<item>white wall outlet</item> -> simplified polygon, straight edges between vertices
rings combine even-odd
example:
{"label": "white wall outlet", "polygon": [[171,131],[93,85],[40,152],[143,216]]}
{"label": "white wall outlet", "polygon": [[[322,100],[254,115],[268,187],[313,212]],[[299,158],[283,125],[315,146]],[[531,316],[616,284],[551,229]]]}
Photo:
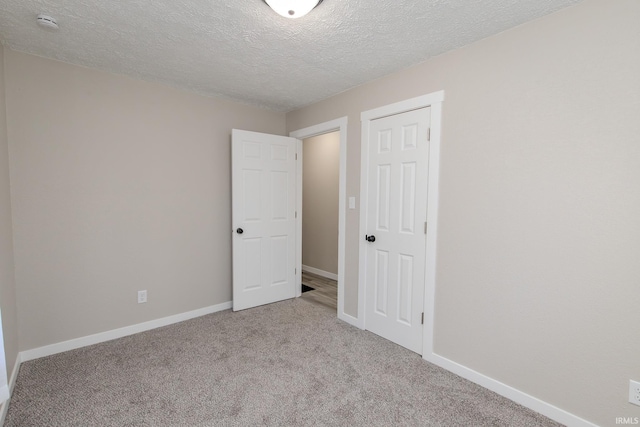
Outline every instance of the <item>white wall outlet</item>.
{"label": "white wall outlet", "polygon": [[138,291],[138,303],[146,303],[147,301],[147,291],[145,290],[140,290],[142,291]]}
{"label": "white wall outlet", "polygon": [[629,389],[629,402],[636,405],[640,406],[640,382],[636,381],[630,380]]}

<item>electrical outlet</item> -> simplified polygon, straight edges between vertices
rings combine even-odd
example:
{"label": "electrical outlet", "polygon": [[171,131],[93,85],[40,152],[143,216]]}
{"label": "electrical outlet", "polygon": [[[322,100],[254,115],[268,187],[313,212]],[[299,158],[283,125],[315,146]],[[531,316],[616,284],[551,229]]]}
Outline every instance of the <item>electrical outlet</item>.
{"label": "electrical outlet", "polygon": [[138,291],[138,303],[146,303],[147,301],[147,291],[145,290],[140,290],[142,291]]}
{"label": "electrical outlet", "polygon": [[640,406],[640,382],[636,381],[630,380],[629,387],[629,402],[636,405]]}

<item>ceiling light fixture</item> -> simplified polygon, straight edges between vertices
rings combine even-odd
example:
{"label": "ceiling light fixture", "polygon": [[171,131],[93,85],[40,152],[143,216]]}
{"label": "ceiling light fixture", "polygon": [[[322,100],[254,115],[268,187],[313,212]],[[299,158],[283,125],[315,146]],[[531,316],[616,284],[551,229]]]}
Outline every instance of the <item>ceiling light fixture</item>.
{"label": "ceiling light fixture", "polygon": [[292,18],[298,18],[307,14],[322,2],[322,0],[262,0],[266,3],[277,13],[283,17]]}

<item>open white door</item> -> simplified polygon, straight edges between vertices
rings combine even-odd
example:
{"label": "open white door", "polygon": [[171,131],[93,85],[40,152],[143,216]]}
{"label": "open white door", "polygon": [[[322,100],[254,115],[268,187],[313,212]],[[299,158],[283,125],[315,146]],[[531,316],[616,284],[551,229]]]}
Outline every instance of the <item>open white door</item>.
{"label": "open white door", "polygon": [[233,311],[240,310],[295,297],[296,229],[295,207],[296,187],[296,150],[298,139],[233,129],[232,134],[232,189]]}

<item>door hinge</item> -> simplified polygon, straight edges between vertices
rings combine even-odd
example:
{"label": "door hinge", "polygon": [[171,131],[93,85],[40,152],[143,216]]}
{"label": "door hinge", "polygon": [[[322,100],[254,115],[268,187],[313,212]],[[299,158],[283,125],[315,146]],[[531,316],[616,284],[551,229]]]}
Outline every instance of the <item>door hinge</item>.
{"label": "door hinge", "polygon": [[424,225],[424,232],[425,236],[427,234],[427,230],[428,226],[427,227],[427,223],[425,220]]}
{"label": "door hinge", "polygon": [[297,218],[297,211],[295,211],[295,216],[293,217]]}
{"label": "door hinge", "polygon": [[424,311],[421,316],[421,324],[424,324]]}
{"label": "door hinge", "polygon": [[427,141],[430,141],[430,136],[431,130],[432,129],[428,128],[427,133]]}
{"label": "door hinge", "polygon": [[295,160],[298,160],[298,155],[296,152],[295,156]]}
{"label": "door hinge", "polygon": [[297,268],[294,268],[294,275],[297,275]]}

